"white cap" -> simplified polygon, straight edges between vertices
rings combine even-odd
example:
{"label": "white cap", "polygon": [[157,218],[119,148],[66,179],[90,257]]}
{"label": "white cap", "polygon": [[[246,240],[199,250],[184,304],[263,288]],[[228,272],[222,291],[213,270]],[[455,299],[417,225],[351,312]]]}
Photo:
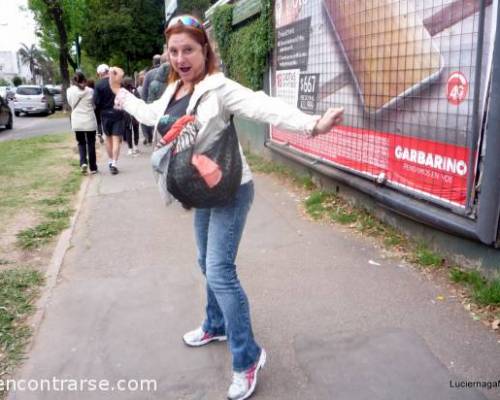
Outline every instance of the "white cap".
{"label": "white cap", "polygon": [[103,74],[109,71],[109,66],[106,64],[100,64],[97,68],[97,73],[99,74]]}

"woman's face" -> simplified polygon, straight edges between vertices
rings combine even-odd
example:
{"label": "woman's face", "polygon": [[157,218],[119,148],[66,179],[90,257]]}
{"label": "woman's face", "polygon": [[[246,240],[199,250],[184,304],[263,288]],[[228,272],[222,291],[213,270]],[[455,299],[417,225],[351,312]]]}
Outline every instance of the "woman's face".
{"label": "woman's face", "polygon": [[205,73],[205,66],[206,60],[204,47],[202,46],[190,36],[186,33],[178,33],[170,36],[168,42],[168,52],[171,65],[178,74],[184,83],[193,83],[201,79]]}

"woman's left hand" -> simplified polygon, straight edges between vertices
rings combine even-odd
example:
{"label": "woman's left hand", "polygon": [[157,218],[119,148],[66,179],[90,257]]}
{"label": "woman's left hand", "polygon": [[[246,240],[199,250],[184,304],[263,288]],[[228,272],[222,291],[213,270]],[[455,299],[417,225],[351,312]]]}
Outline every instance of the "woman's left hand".
{"label": "woman's left hand", "polygon": [[161,148],[167,144],[164,140],[165,139],[161,138],[156,142],[155,146],[157,150]]}
{"label": "woman's left hand", "polygon": [[312,132],[312,136],[315,136],[319,134],[324,134],[329,132],[333,126],[341,123],[343,118],[344,108],[340,107],[341,108],[329,108],[317,122]]}

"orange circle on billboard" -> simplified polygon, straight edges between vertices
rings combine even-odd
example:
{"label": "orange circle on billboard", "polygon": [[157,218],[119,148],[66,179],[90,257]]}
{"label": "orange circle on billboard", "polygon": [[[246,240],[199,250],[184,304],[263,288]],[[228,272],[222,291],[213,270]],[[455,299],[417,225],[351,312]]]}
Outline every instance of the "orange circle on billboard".
{"label": "orange circle on billboard", "polygon": [[450,74],[447,84],[447,98],[449,103],[453,105],[458,105],[462,103],[466,98],[468,93],[469,85],[468,81],[464,74],[458,71],[457,71]]}

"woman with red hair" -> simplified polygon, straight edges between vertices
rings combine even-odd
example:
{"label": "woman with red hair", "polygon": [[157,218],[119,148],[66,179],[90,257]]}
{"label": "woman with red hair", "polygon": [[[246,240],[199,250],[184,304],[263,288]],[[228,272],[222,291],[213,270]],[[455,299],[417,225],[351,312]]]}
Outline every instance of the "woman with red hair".
{"label": "woman with red hair", "polygon": [[[255,92],[225,77],[218,69],[218,63],[201,22],[190,14],[172,18],[165,32],[170,66],[167,89],[159,100],[148,105],[119,87],[124,73],[120,68],[111,68],[110,83],[116,95],[116,105],[131,114],[142,123],[155,126],[162,137],[177,120],[194,110],[199,129],[195,143],[197,150],[207,148],[228,125],[232,115],[274,125],[286,130],[299,132],[311,136],[327,132],[342,119],[343,108],[331,108],[322,116],[308,115],[276,98],[272,98],[261,92]],[[251,396],[257,384],[257,374],[266,361],[266,352],[256,341],[252,332],[249,303],[237,275],[235,261],[246,218],[254,197],[252,175],[240,146],[242,169],[241,183],[236,193],[229,197],[223,206],[195,209],[194,224],[199,264],[207,282],[206,289],[207,295],[206,316],[201,326],[182,337],[186,345],[194,347],[202,346],[214,341],[228,340],[232,356],[233,378],[227,397],[232,400],[242,400]],[[162,146],[166,141],[162,138],[157,145]]]}

